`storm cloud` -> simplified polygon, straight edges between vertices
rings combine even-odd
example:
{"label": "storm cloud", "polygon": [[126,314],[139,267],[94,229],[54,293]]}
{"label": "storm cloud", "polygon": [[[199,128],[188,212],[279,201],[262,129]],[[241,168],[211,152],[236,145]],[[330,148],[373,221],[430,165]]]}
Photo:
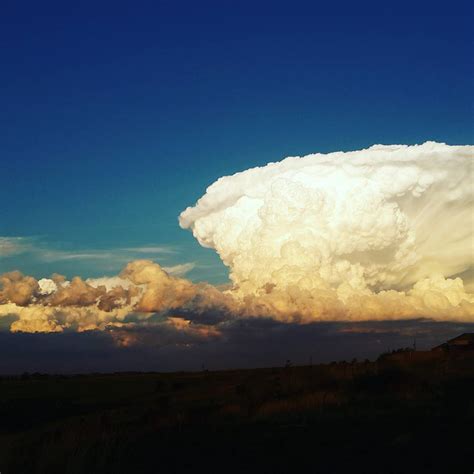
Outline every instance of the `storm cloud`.
{"label": "storm cloud", "polygon": [[249,313],[267,314],[282,320],[318,321],[325,320],[378,320],[423,317],[441,320],[474,321],[474,298],[472,294],[473,242],[474,217],[473,156],[474,147],[428,142],[417,146],[394,145],[390,146],[375,145],[365,150],[291,157],[282,161],[221,178],[211,185],[194,207],[187,208],[180,216],[180,226],[191,230],[201,245],[215,249],[230,272],[233,296],[244,303]]}
{"label": "storm cloud", "polygon": [[418,146],[374,146],[365,150],[295,157],[221,178],[209,187],[201,200],[180,215],[180,226],[191,230],[201,245],[214,249],[229,268],[231,283],[221,287],[191,281],[181,276],[190,264],[164,268],[152,260],[135,260],[128,263],[118,275],[86,279],[75,277],[69,280],[57,274],[38,279],[15,271],[0,275],[0,327],[12,332],[47,333],[106,331],[118,347],[129,347],[150,339],[146,333],[188,344],[206,341],[225,341],[232,327],[232,341],[236,338],[236,325],[266,321],[266,329],[272,328],[270,321],[309,328],[314,323],[341,324],[381,322],[422,321],[468,324],[474,322],[473,267],[473,147],[448,145],[429,142]]}

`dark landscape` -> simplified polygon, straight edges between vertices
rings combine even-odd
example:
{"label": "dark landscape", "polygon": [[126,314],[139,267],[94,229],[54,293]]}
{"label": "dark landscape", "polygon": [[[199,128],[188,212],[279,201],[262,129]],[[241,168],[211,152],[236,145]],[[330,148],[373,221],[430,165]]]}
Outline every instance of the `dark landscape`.
{"label": "dark landscape", "polygon": [[184,373],[124,373],[63,376],[59,375],[28,374],[1,377],[0,384],[0,469],[2,473],[40,473],[229,472],[283,473],[296,472],[326,473],[339,472],[395,473],[430,472],[463,473],[473,470],[472,449],[474,438],[474,359],[472,350],[450,350],[447,344],[434,351],[421,352],[405,349],[381,355],[376,361],[340,361],[322,365],[295,367],[291,366],[248,370]]}

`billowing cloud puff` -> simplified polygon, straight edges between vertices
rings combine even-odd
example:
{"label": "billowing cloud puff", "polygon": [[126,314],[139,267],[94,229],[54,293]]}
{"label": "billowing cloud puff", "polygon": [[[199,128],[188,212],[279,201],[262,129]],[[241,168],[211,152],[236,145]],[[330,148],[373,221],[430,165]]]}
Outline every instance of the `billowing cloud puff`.
{"label": "billowing cloud puff", "polygon": [[30,276],[25,276],[18,272],[11,272],[0,276],[0,317],[12,317],[10,329],[15,332],[61,332],[68,329],[79,331],[112,328],[142,326],[156,316],[170,317],[169,322],[176,330],[181,329],[189,334],[216,336],[217,329],[209,329],[202,322],[181,318],[178,313],[185,315],[192,315],[199,320],[199,314],[208,314],[213,311],[224,313],[233,311],[231,298],[210,285],[204,284],[196,285],[187,280],[169,275],[160,265],[148,260],[139,260],[128,263],[119,276],[84,280],[76,276],[70,281],[59,275],[37,280]]}
{"label": "billowing cloud puff", "polygon": [[39,289],[38,282],[33,277],[23,276],[18,270],[0,275],[0,304],[8,302],[14,303],[20,306],[25,306],[30,302],[33,296]]}
{"label": "billowing cloud puff", "polygon": [[428,142],[418,146],[374,146],[366,150],[286,158],[282,161],[221,178],[211,185],[196,205],[185,210],[180,217],[180,227],[191,230],[201,245],[215,249],[230,272],[233,284],[232,295],[244,303],[246,311],[270,314],[283,319],[324,320],[353,320],[422,317],[473,321],[474,315],[474,296],[467,292],[459,275],[473,274],[473,146],[454,146]]}

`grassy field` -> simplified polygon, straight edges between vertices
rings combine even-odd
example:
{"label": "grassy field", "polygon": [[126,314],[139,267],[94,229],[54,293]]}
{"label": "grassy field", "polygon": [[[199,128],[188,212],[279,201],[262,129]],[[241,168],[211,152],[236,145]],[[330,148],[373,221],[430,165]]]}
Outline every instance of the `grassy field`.
{"label": "grassy field", "polygon": [[0,470],[2,474],[33,473],[169,473],[188,472],[251,473],[336,472],[387,473],[422,472],[471,473],[474,469],[474,365],[470,359],[442,363],[435,361],[421,363],[357,362],[312,366],[213,372],[159,374],[155,373],[61,376],[32,374],[0,378]]}

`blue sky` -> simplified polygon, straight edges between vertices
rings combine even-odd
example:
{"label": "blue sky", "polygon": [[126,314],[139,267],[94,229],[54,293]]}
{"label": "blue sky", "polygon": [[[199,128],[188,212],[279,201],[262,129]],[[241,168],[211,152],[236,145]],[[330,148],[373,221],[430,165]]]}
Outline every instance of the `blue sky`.
{"label": "blue sky", "polygon": [[364,148],[375,143],[419,143],[430,139],[460,145],[473,142],[472,109],[472,9],[467,2],[451,2],[438,6],[432,2],[342,3],[332,6],[315,2],[158,2],[55,2],[5,1],[0,19],[0,129],[0,236],[18,248],[0,257],[0,272],[18,269],[39,277],[55,272],[93,276],[116,273],[127,259],[147,257],[169,266],[196,261],[189,276],[195,280],[225,281],[226,271],[212,251],[200,248],[190,233],[180,229],[176,220],[181,210],[194,203],[216,178],[291,155]]}

